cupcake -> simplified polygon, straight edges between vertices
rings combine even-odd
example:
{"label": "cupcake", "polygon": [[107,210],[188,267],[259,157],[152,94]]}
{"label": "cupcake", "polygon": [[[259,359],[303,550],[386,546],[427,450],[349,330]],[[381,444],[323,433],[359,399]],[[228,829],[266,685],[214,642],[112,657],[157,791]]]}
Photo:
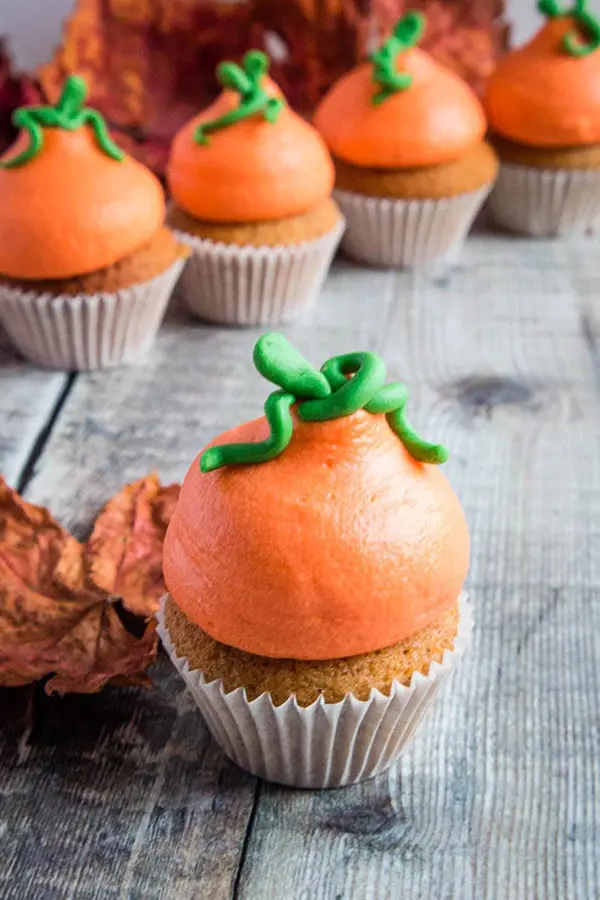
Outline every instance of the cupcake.
{"label": "cupcake", "polygon": [[501,62],[487,85],[486,105],[494,143],[501,160],[500,174],[490,200],[491,215],[498,225],[511,231],[537,236],[556,236],[587,230],[600,216],[600,23],[580,0],[573,9],[564,11],[556,0],[542,0],[538,7],[548,20],[531,42],[506,56]]}
{"label": "cupcake", "polygon": [[343,218],[331,197],[334,176],[330,155],[316,130],[289,108],[277,87],[267,78],[268,58],[260,51],[249,51],[240,66],[221,62],[216,74],[224,89],[216,102],[189,122],[175,137],[166,175],[174,203],[167,218],[170,225],[193,252],[182,279],[182,294],[191,312],[205,319],[228,324],[247,325],[288,321],[315,301],[343,231]]}
{"label": "cupcake", "polygon": [[336,176],[336,197],[348,223],[342,247],[352,257],[374,265],[412,267],[436,261],[453,261],[497,174],[497,157],[485,140],[486,122],[482,106],[468,85],[416,46],[426,28],[423,14],[411,12],[398,22],[391,37],[371,56],[371,62],[357,67],[334,84],[317,109],[314,122],[333,154]]}
{"label": "cupcake", "polygon": [[471,630],[470,608],[462,589],[468,566],[469,536],[460,504],[438,466],[448,457],[444,447],[424,442],[405,420],[406,388],[402,383],[385,384],[386,366],[375,353],[353,353],[333,358],[317,371],[277,333],[261,336],[253,352],[256,368],[278,388],[267,398],[264,417],[239,426],[220,436],[194,461],[186,477],[164,544],[164,571],[168,592],[158,622],[164,644],[191,690],[213,736],[228,755],[242,767],[269,780],[302,787],[336,786],[362,780],[385,770],[399,755],[447,674],[465,649]]}
{"label": "cupcake", "polygon": [[0,321],[15,347],[24,356],[43,366],[71,370],[97,369],[135,360],[151,346],[188,252],[164,225],[165,207],[162,188],[153,174],[114,144],[99,113],[85,106],[86,84],[80,77],[68,77],[56,106],[23,107],[14,114],[13,122],[21,131],[14,145],[0,159]]}

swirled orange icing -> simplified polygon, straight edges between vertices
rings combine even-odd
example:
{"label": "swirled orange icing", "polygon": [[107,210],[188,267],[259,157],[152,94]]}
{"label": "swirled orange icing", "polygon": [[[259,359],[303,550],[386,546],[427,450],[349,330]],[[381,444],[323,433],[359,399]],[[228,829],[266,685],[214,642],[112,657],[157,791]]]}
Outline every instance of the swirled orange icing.
{"label": "swirled orange icing", "polygon": [[502,136],[527,145],[543,147],[566,147],[600,143],[600,50],[585,56],[573,56],[566,52],[563,43],[565,36],[576,28],[576,22],[570,17],[560,17],[547,22],[530,43],[507,55],[499,64],[487,86],[485,104],[492,129]]}
{"label": "swirled orange icing", "polygon": [[[0,274],[19,279],[60,279],[86,274],[113,264],[145,244],[163,223],[165,210],[163,192],[159,182],[149,170],[127,155],[120,161],[110,158],[100,150],[90,129],[85,126],[74,131],[52,128],[45,130],[43,147],[35,157],[21,167],[0,169]],[[2,159],[7,160],[21,152],[29,139],[22,134]]]}
{"label": "swirled orange icing", "polygon": [[[196,143],[195,134],[199,125],[217,118],[238,105],[239,97],[234,91],[225,90],[214,103],[184,126],[175,137],[167,170],[169,187],[176,203],[192,215],[208,221],[244,222],[281,219],[301,214],[315,206],[331,194],[334,178],[333,167],[327,148],[316,130],[285,105],[274,122],[268,122],[261,116],[252,117],[210,134],[207,145]],[[268,80],[267,87],[272,96],[279,96],[279,90]]]}
{"label": "swirled orange icing", "polygon": [[[197,458],[186,476],[164,545],[164,574],[171,596],[188,617],[220,642],[256,654],[278,658],[325,659],[355,655],[388,646],[429,625],[456,601],[467,573],[469,550],[468,530],[459,502],[439,468],[414,461],[383,416],[360,411],[348,417],[310,423],[296,420],[291,443],[280,456],[261,465],[230,467],[202,475]],[[265,419],[257,419],[221,435],[213,444],[262,440],[270,432]]]}
{"label": "swirled orange icing", "polygon": [[470,87],[455,74],[437,62],[427,53],[417,48],[413,48],[398,56],[397,69],[414,77],[410,87],[393,95],[377,106],[371,101],[380,88],[373,80],[372,64],[361,65],[340,79],[325,96],[315,114],[315,124],[335,157],[358,166],[378,168],[407,168],[441,164],[458,158],[470,148],[483,139],[486,129],[485,115],[480,103]]}

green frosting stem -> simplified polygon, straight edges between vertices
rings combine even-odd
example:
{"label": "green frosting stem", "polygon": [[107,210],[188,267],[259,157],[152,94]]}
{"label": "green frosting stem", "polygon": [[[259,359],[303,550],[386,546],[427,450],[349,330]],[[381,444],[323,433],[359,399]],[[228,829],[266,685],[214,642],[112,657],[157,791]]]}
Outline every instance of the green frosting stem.
{"label": "green frosting stem", "polygon": [[92,127],[96,142],[101,151],[114,160],[121,161],[124,157],[123,151],[111,140],[103,117],[95,110],[86,108],[84,104],[87,94],[87,85],[81,77],[73,75],[66,79],[56,106],[34,106],[22,107],[15,111],[12,118],[13,124],[28,133],[29,144],[21,153],[10,159],[0,162],[0,168],[9,169],[25,165],[37,156],[44,147],[44,128],[60,128],[71,132],[89,124]]}
{"label": "green frosting stem", "polygon": [[442,445],[425,442],[411,427],[406,420],[404,406],[387,415],[387,420],[395,434],[399,437],[405,447],[413,458],[420,462],[430,464],[441,464],[447,461],[449,455],[447,449]]}
{"label": "green frosting stem", "polygon": [[334,392],[325,399],[308,401],[300,404],[298,411],[300,418],[307,421],[322,421],[351,415],[366,405],[385,382],[386,368],[382,359],[373,353],[365,352],[348,354],[332,358],[325,363],[322,369]]}
{"label": "green frosting stem", "polygon": [[325,397],[331,394],[331,387],[325,375],[309,363],[282,335],[275,333],[267,333],[259,338],[254,348],[253,359],[256,369],[266,379],[298,397]]}
{"label": "green frosting stem", "polygon": [[334,357],[327,361],[319,372],[293,348],[281,334],[269,333],[262,336],[255,345],[253,357],[257,369],[267,379],[283,389],[271,393],[265,404],[265,415],[270,428],[270,435],[265,441],[222,445],[210,448],[202,454],[200,462],[202,472],[210,472],[223,466],[263,463],[282,454],[291,441],[293,430],[292,405],[298,403],[298,414],[304,421],[324,421],[351,415],[363,408],[370,414],[385,414],[389,425],[416,461],[439,465],[447,460],[448,452],[443,446],[426,442],[407,423],[404,412],[408,397],[407,387],[399,382],[385,385],[386,371],[385,363],[377,354],[366,352],[352,353]]}
{"label": "green frosting stem", "polygon": [[563,47],[571,56],[580,57],[586,56],[600,48],[600,21],[588,8],[588,0],[576,0],[574,8],[562,7],[559,0],[539,0],[538,7],[539,11],[548,18],[565,17],[573,17],[580,28],[576,31],[565,34],[563,41]]}
{"label": "green frosting stem", "polygon": [[230,62],[219,63],[216,72],[218,81],[224,87],[238,92],[240,96],[240,103],[238,107],[213,120],[200,124],[193,137],[198,144],[205,145],[209,142],[208,133],[226,128],[244,119],[250,118],[260,113],[268,123],[275,123],[285,103],[284,99],[269,96],[263,86],[263,81],[269,67],[269,57],[260,51],[253,50],[246,53],[242,61],[242,67]]}
{"label": "green frosting stem", "polygon": [[379,105],[394,94],[407,89],[412,85],[413,77],[409,74],[397,71],[397,59],[401,53],[417,45],[425,31],[426,23],[425,15],[418,12],[410,12],[398,21],[391,36],[379,48],[370,55],[370,59],[373,64],[373,80],[381,88],[372,98],[371,102],[375,105]]}
{"label": "green frosting stem", "polygon": [[271,430],[270,436],[264,441],[256,442],[220,445],[210,448],[203,453],[200,461],[201,471],[207,473],[224,466],[244,464],[254,464],[268,461],[280,455],[289,444],[293,433],[293,423],[290,411],[291,407],[296,401],[294,395],[280,391],[271,393],[266,401],[264,409],[266,418]]}

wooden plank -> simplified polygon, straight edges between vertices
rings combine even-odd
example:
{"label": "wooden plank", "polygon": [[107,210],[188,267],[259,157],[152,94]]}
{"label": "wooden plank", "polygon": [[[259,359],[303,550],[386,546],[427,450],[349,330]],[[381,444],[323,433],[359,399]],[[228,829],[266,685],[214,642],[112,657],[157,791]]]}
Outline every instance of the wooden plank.
{"label": "wooden plank", "polygon": [[[413,416],[431,438],[446,440],[453,453],[447,471],[465,506],[473,537],[473,560],[469,582],[478,615],[474,647],[399,765],[385,777],[339,792],[303,793],[270,786],[263,787],[240,881],[240,899],[319,898],[323,900],[387,900],[391,898],[532,898],[581,900],[600,896],[600,782],[597,762],[600,644],[594,636],[600,626],[600,561],[597,548],[600,505],[599,401],[593,366],[582,333],[581,313],[597,293],[599,270],[590,260],[589,244],[555,245],[496,237],[473,240],[462,270],[434,284],[421,277],[397,276],[392,304],[374,290],[368,294],[369,315],[383,324],[379,345],[395,375],[403,375],[413,387]],[[364,285],[345,285],[358,294],[343,301],[355,307]]]}
{"label": "wooden plank", "polygon": [[[379,349],[389,362],[390,374],[409,383],[411,419],[427,436],[448,442],[453,454],[447,470],[465,506],[474,538],[470,581],[478,622],[475,645],[399,766],[386,777],[340,791],[304,793],[258,784],[221,757],[205,731],[177,677],[162,660],[154,692],[109,691],[99,697],[33,701],[17,720],[20,692],[4,692],[10,709],[0,712],[0,833],[3,837],[0,896],[38,899],[135,897],[144,900],[201,898],[383,900],[395,897],[574,900],[600,896],[598,772],[595,761],[600,658],[593,631],[600,625],[598,535],[600,497],[598,323],[593,304],[600,274],[585,242],[553,245],[494,236],[473,239],[463,266],[451,278],[431,280],[337,264],[315,313],[284,331],[314,361],[353,348]],[[136,369],[78,376],[36,467],[26,495],[51,506],[61,520],[83,535],[100,505],[124,483],[156,467],[164,481],[181,478],[195,453],[208,438],[232,424],[260,413],[265,383],[248,372],[255,331],[211,329],[173,314],[152,354]]]}
{"label": "wooden plank", "polygon": [[[0,868],[0,898],[12,898],[15,884],[19,886],[19,900],[59,898],[135,898],[139,900],[196,900],[200,883],[213,900],[231,897],[255,796],[256,781],[227,761],[212,743],[181,680],[164,656],[153,674],[158,685],[153,691],[109,690],[97,697],[50,699],[37,692],[35,705],[16,723],[13,692],[0,692],[0,829],[3,864]],[[83,536],[100,507],[123,484],[156,467],[165,480],[181,479],[215,413],[205,409],[207,396],[216,396],[220,370],[234,366],[233,386],[244,379],[249,356],[245,347],[229,355],[229,343],[222,362],[197,358],[218,337],[217,333],[176,318],[166,326],[158,346],[139,368],[81,375],[74,384],[26,490],[27,499],[49,505],[62,522]],[[201,382],[207,372],[211,391]]]}
{"label": "wooden plank", "polygon": [[70,380],[68,375],[37,369],[16,356],[0,329],[0,474],[12,485],[16,485],[32,451],[51,419],[54,411]]}
{"label": "wooden plank", "polygon": [[200,883],[218,900],[231,896],[254,794],[254,779],[224,759],[201,724],[194,704],[167,658],[163,657],[153,673],[155,687],[151,691],[114,689],[93,697],[46,698],[39,689],[31,699],[25,689],[0,691],[0,832],[2,843],[0,897],[5,900],[51,900],[77,898],[105,900],[196,900]]}

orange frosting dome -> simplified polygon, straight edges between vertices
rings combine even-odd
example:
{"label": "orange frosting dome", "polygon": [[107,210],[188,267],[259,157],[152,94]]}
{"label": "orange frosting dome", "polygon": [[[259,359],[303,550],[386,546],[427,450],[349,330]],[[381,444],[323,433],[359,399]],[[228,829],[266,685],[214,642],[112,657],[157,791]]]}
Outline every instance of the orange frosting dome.
{"label": "orange frosting dome", "polygon": [[571,56],[563,47],[563,38],[578,27],[571,17],[551,19],[540,31],[531,42],[503,59],[488,83],[485,103],[492,129],[502,136],[527,145],[543,147],[566,147],[600,143],[600,50],[583,57]]}
{"label": "orange frosting dome", "polygon": [[[278,458],[255,466],[236,466],[202,474],[197,458],[187,474],[164,546],[164,576],[173,599],[189,618],[220,642],[255,654],[278,658],[325,659],[361,654],[393,644],[430,624],[456,601],[467,573],[469,549],[467,526],[458,500],[439,468],[414,461],[383,416],[360,411],[351,416],[318,423],[295,421],[292,442]],[[262,440],[270,432],[265,419],[257,419],[221,435],[213,444]]]}
{"label": "orange frosting dome", "polygon": [[[85,126],[73,131],[53,127],[44,129],[43,147],[35,157],[21,167],[0,169],[0,274],[19,279],[59,279],[82,275],[113,264],[145,244],[163,223],[165,210],[163,192],[159,182],[150,171],[129,156],[118,162],[99,150],[92,131]],[[29,139],[22,133],[13,146],[1,159],[10,160],[26,148]]]}
{"label": "orange frosting dome", "polygon": [[400,91],[376,106],[372,101],[379,89],[373,80],[373,66],[365,63],[344,76],[331,88],[317,109],[314,122],[334,156],[354,165],[375,168],[406,168],[442,164],[456,159],[483,139],[486,129],[485,116],[481,105],[470,87],[451,71],[435,61],[429,54],[417,48],[412,48],[398,56],[397,71],[413,75],[413,82],[406,90]]}
{"label": "orange frosting dome", "polygon": [[[167,170],[169,188],[177,204],[193,216],[210,221],[242,222],[274,220],[301,214],[320,203],[331,194],[334,180],[333,166],[327,148],[316,130],[287,106],[282,109],[275,122],[268,122],[260,115],[245,119],[220,130],[212,132],[206,145],[198,144],[193,137],[198,126],[223,115],[239,105],[239,95],[226,89],[212,105],[185,125],[175,137]],[[271,82],[265,82],[270,96],[278,96],[279,92]]]}

